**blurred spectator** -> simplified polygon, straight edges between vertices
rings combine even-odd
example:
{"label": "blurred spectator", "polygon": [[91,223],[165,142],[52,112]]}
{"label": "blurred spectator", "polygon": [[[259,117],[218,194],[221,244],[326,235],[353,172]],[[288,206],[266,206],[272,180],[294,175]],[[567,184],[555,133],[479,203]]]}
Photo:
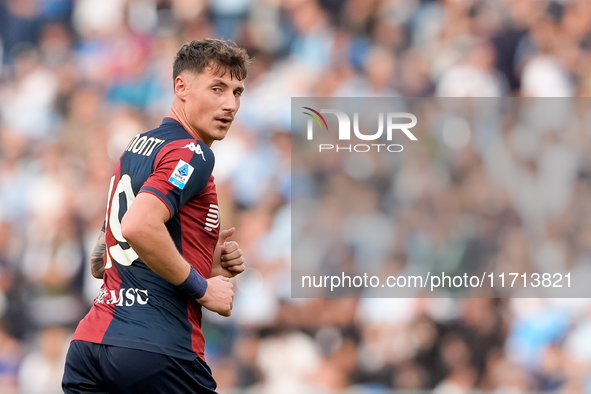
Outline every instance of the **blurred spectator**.
{"label": "blurred spectator", "polygon": [[39,332],[38,336],[34,344],[34,350],[25,357],[22,363],[19,373],[19,380],[22,394],[55,394],[62,393],[61,380],[63,373],[68,343],[68,339],[71,334],[62,327],[56,326],[46,328]]}
{"label": "blurred spectator", "polygon": [[19,392],[19,369],[22,359],[25,355],[25,349],[23,345],[5,331],[3,327],[0,327],[0,386],[3,392],[10,394],[15,394]]}
{"label": "blurred spectator", "polygon": [[500,97],[508,94],[508,85],[502,74],[495,69],[496,56],[494,47],[488,43],[484,42],[482,43],[474,43],[473,46],[466,55],[466,60],[459,64],[452,66],[442,74],[436,89],[436,95],[443,97]]}

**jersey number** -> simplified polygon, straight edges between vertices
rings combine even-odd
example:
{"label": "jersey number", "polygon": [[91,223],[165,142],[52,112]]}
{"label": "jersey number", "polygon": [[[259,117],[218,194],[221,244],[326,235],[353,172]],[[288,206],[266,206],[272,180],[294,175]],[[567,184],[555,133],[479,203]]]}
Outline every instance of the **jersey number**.
{"label": "jersey number", "polygon": [[[111,178],[107,208],[106,227],[108,227],[118,243],[110,247],[106,257],[107,260],[105,266],[106,270],[112,266],[111,257],[118,263],[124,266],[129,266],[140,256],[130,247],[124,250],[120,243],[128,243],[122,235],[121,224],[119,219],[120,207],[120,194],[124,193],[128,209],[136,197],[133,192],[130,175],[124,174],[119,181],[116,189],[111,198],[111,194],[115,179],[115,175]],[[109,213],[109,206],[110,208],[110,216]]]}

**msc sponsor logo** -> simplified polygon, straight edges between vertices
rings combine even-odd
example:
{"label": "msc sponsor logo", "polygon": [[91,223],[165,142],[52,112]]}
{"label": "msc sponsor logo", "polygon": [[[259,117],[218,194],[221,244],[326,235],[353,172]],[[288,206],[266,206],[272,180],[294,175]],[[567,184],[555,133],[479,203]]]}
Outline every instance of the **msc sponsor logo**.
{"label": "msc sponsor logo", "polygon": [[100,289],[99,295],[95,299],[93,304],[103,304],[129,307],[135,304],[144,305],[148,303],[148,291],[144,289],[132,288],[120,288],[118,293],[114,290],[109,290],[104,287]]}
{"label": "msc sponsor logo", "polygon": [[[417,120],[416,116],[410,113],[402,112],[389,112],[385,114],[381,111],[378,115],[378,131],[372,134],[365,134],[360,131],[359,126],[359,112],[353,112],[353,133],[356,138],[363,141],[374,141],[380,139],[384,133],[384,117],[386,120],[386,141],[392,141],[394,133],[398,131],[404,133],[411,141],[417,141],[416,136],[409,130],[417,124]],[[339,141],[350,141],[352,137],[351,134],[351,121],[349,117],[345,112],[334,109],[323,109],[317,111],[309,107],[301,107],[311,112],[302,112],[312,118],[307,121],[307,140],[314,140],[314,121],[317,123],[321,131],[329,131],[325,117],[321,114],[332,114],[336,116],[338,123],[338,137]],[[334,150],[337,152],[341,151],[356,152],[367,152],[375,148],[379,153],[382,150],[390,152],[402,152],[403,146],[399,144],[372,143],[374,144],[351,144],[347,145],[319,144],[319,152]]]}

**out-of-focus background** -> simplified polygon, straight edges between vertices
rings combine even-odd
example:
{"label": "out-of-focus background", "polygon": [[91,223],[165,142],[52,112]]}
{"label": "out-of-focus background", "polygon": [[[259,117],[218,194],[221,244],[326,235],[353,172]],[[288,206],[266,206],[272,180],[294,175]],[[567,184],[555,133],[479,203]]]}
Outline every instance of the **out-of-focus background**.
{"label": "out-of-focus background", "polygon": [[[388,391],[395,389],[434,389],[441,394],[477,390],[504,392],[548,391],[570,393],[591,392],[591,304],[590,300],[511,299],[314,299],[290,299],[290,96],[585,96],[591,88],[591,3],[586,1],[498,0],[210,0],[0,0],[0,338],[0,393],[59,393],[65,351],[73,329],[89,308],[100,284],[89,275],[88,258],[103,221],[109,179],[121,152],[133,135],[158,125],[172,101],[171,63],[182,42],[205,37],[232,38],[255,57],[239,117],[226,141],[214,145],[217,159],[215,172],[224,229],[234,225],[249,268],[238,281],[233,316],[227,319],[205,314],[206,354],[222,392],[282,393]],[[511,220],[540,223],[540,232],[553,241],[542,256],[565,257],[559,253],[575,248],[577,258],[591,258],[591,227],[585,219],[591,210],[588,167],[580,163],[560,171],[570,174],[555,211],[529,211],[507,196]],[[405,197],[407,214],[431,224],[438,213],[445,216],[446,204],[434,204],[438,180],[457,175],[457,170],[429,160],[420,160],[397,175],[397,182],[414,184],[415,195]],[[490,182],[477,151],[466,144],[465,163],[452,194],[477,205]],[[502,147],[516,171],[525,171],[533,180],[545,167],[537,154],[561,139],[557,129],[528,152],[517,151],[514,139],[529,140],[527,131],[504,138]],[[541,250],[531,250],[523,232],[514,228],[482,240],[478,250],[514,261],[534,259]],[[435,226],[425,239],[445,244],[445,226]],[[576,206],[576,216],[564,219],[564,208]],[[432,247],[427,251],[437,257],[441,249]],[[529,199],[544,189],[531,188]],[[588,140],[581,147],[590,153]]]}
{"label": "out-of-focus background", "polygon": [[[510,97],[494,98],[418,98],[396,97],[385,98],[295,97],[292,101],[292,222],[291,287],[293,297],[500,297],[573,298],[590,296],[591,268],[590,252],[591,206],[591,97],[567,98]],[[384,114],[392,110],[408,112],[416,117],[418,123],[409,130],[419,139],[413,142],[401,130],[395,130],[375,141],[337,139],[341,129],[330,109],[326,109],[326,130],[312,128],[309,138],[306,122],[312,125],[312,119],[301,110],[308,107],[338,109],[349,116],[354,112],[354,130],[367,136],[382,132]],[[399,281],[386,284],[388,277]],[[403,116],[393,121],[404,123]]]}

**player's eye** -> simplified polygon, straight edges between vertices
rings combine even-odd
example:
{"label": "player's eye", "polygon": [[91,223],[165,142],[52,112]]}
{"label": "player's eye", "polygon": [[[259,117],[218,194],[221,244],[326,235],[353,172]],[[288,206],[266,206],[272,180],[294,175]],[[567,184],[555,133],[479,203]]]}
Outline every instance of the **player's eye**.
{"label": "player's eye", "polygon": [[235,91],[234,94],[236,96],[240,96],[242,95],[242,91]]}
{"label": "player's eye", "polygon": [[217,93],[218,92],[222,92],[222,89],[219,87],[213,87],[212,90]]}

